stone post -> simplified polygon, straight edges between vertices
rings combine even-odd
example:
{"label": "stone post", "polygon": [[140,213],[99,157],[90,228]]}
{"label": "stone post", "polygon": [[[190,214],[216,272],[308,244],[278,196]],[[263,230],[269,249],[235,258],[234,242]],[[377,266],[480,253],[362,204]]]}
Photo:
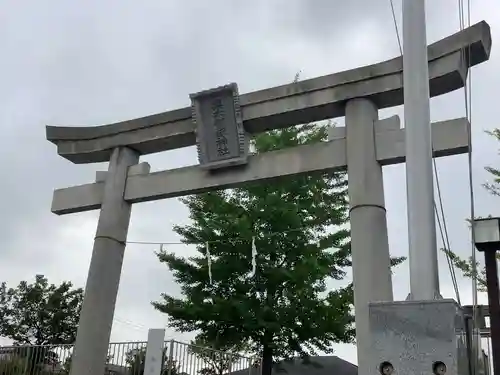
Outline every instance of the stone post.
{"label": "stone post", "polygon": [[122,266],[132,206],[123,199],[127,177],[129,167],[138,163],[139,155],[136,151],[124,147],[114,149],[111,157],[108,170],[104,184],[103,198],[85,291],[85,295],[78,328],[71,369],[71,375],[89,375],[104,374],[106,360]]}
{"label": "stone post", "polygon": [[393,301],[385,204],[383,186],[382,168],[376,157],[375,132],[375,123],[378,119],[378,110],[372,102],[366,99],[354,99],[347,102],[345,120],[346,126],[348,183],[350,206],[351,245],[352,253],[356,333],[358,360],[358,374],[363,375],[368,375],[370,340],[369,314],[368,303],[374,301]]}
{"label": "stone post", "polygon": [[[148,338],[146,352],[145,356],[144,373],[142,374],[132,374],[135,375],[161,375],[164,362],[164,349],[165,329],[149,329],[148,334]],[[169,359],[168,363],[172,364],[171,358],[167,358]]]}

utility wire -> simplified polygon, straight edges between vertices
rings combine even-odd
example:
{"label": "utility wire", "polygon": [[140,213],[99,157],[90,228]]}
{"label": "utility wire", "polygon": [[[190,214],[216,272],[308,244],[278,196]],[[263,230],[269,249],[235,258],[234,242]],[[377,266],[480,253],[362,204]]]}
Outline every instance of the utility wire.
{"label": "utility wire", "polygon": [[[475,201],[473,179],[472,148],[472,73],[469,69],[464,85],[464,99],[466,115],[470,125],[468,131],[468,179],[469,187],[470,209],[471,240],[472,280],[472,308],[473,312],[472,327],[473,333],[476,331],[478,295],[477,280],[477,273],[476,248],[475,244],[476,236],[475,229],[473,222],[475,215]],[[470,27],[471,21],[471,1],[467,0],[467,16],[466,13],[464,0],[458,0],[459,20],[460,28],[461,32],[466,26]],[[467,65],[470,68],[470,49],[466,52],[464,48],[462,51],[462,58],[468,58]],[[480,337],[474,333],[473,339],[475,343],[474,348],[479,351]],[[473,353],[475,358],[478,358],[479,352]],[[476,366],[474,366],[474,374],[477,371]]]}
{"label": "utility wire", "polygon": [[[140,245],[163,245],[167,246],[178,245],[196,245],[205,246],[206,244],[227,243],[246,242],[250,243],[252,240],[252,238],[244,237],[228,237],[218,240],[207,241],[201,242],[190,242],[172,241],[160,242],[138,241],[126,241],[125,243],[129,244]],[[267,234],[262,238],[267,238],[290,233],[297,232],[311,228],[309,227],[302,227],[280,232],[275,232]]]}
{"label": "utility wire", "polygon": [[146,327],[140,324],[136,323],[134,323],[128,320],[124,320],[119,318],[114,318],[113,321],[120,324],[126,325],[132,328],[137,329],[146,329]]}
{"label": "utility wire", "polygon": [[401,56],[403,55],[403,52],[401,40],[398,26],[396,17],[394,5],[393,0],[389,0],[392,14],[393,21],[395,29],[397,39],[400,52]]}
{"label": "utility wire", "polygon": [[[475,201],[473,179],[472,148],[472,73],[469,69],[464,85],[464,100],[466,116],[469,122],[470,126],[468,130],[468,179],[469,187],[470,209],[471,241],[472,279],[472,313],[473,317],[472,322],[472,332],[474,333],[476,329],[477,315],[478,311],[477,309],[478,299],[477,276],[478,272],[477,267],[475,242],[476,238],[475,228],[473,222],[475,215]],[[470,28],[471,20],[471,1],[467,0],[467,10],[465,10],[465,5],[464,0],[458,0],[459,25],[462,32],[466,24]],[[468,51],[462,49],[462,59],[468,58],[467,66],[470,67],[470,47]],[[479,351],[480,340],[479,335],[474,334],[473,338],[475,350]],[[474,358],[478,358],[479,352],[473,352]],[[472,370],[476,373],[476,365]],[[490,365],[491,370],[491,357],[489,357]],[[489,339],[488,341],[488,350],[489,348]]]}
{"label": "utility wire", "polygon": [[[472,147],[472,72],[469,70],[467,79],[464,85],[464,96],[466,115],[470,125],[468,135],[468,171],[469,183],[470,205],[471,233],[471,252],[474,276],[473,281],[473,306],[477,306],[477,267],[476,263],[475,230],[473,223],[475,216],[475,201],[473,179]],[[469,28],[471,21],[471,9],[470,0],[468,0],[467,17],[467,25]],[[467,54],[463,50],[463,56],[468,58],[468,66],[470,66],[470,49]],[[464,17],[464,0],[459,0],[462,5],[462,17]],[[464,25],[464,20],[461,25]]]}
{"label": "utility wire", "polygon": [[[166,246],[173,245],[197,245],[204,246],[208,243],[209,244],[224,243],[251,242],[253,238],[249,237],[227,237],[223,239],[214,240],[199,242],[193,242],[171,241],[158,242],[144,241],[126,241],[126,244],[149,245],[159,245],[157,246],[166,245]],[[257,239],[269,238],[280,235],[303,231],[309,230],[312,228],[309,226],[300,227],[288,230],[277,232],[272,232],[265,235],[256,237]]]}
{"label": "utility wire", "polygon": [[[442,200],[441,190],[439,182],[439,176],[435,159],[433,159],[433,164],[434,172],[436,179],[436,184],[439,202],[440,212],[439,212],[436,204],[434,202],[434,207],[442,241],[443,245],[448,250],[445,253],[449,269],[452,282],[457,299],[457,303],[461,306],[461,302],[457,279],[454,265],[450,255],[448,251],[451,251],[451,247],[449,239],[448,231],[445,219],[446,217],[444,211]],[[441,225],[440,215],[443,221],[443,225]]]}

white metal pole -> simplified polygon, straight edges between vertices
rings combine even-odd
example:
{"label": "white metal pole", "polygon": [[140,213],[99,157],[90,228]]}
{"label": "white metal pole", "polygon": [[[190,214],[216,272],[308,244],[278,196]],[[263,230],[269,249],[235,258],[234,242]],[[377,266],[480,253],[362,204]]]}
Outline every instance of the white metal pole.
{"label": "white metal pole", "polygon": [[430,121],[430,102],[425,10],[425,0],[403,0],[403,44],[404,50],[403,61],[406,159],[407,206],[408,214],[410,282],[410,299],[417,300],[429,300],[439,298],[439,279],[438,274],[436,232],[434,210],[434,197],[432,155],[432,143]]}

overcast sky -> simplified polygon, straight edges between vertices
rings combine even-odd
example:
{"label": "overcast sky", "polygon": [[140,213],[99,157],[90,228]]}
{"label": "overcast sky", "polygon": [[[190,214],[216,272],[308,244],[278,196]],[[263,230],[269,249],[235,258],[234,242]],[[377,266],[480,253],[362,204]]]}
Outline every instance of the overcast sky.
{"label": "overcast sky", "polygon": [[[251,1],[151,0],[82,1],[52,0],[0,0],[0,122],[2,129],[1,197],[0,232],[0,278],[13,286],[21,280],[32,280],[37,273],[46,275],[52,283],[70,279],[76,286],[85,286],[98,212],[57,217],[50,212],[53,189],[92,182],[95,171],[105,169],[107,165],[75,165],[57,156],[55,146],[45,140],[45,125],[99,125],[143,116],[188,105],[190,93],[235,81],[242,93],[290,82],[299,70],[305,79],[381,61],[400,54],[388,0],[255,0]],[[500,59],[495,52],[496,43],[500,38],[500,3],[496,0],[472,0],[472,23],[485,19],[491,26],[494,50],[490,61],[474,68],[472,72],[474,167],[477,215],[500,215],[499,201],[489,196],[480,186],[489,177],[482,168],[489,164],[498,165],[497,144],[483,132],[496,126],[499,116]],[[112,334],[112,341],[146,340],[148,328],[163,327],[167,320],[149,305],[163,292],[175,293],[179,290],[165,266],[159,264],[154,254],[158,246],[128,245],[126,253]],[[469,234],[465,221],[469,214],[467,158],[461,155],[438,160],[439,176],[453,251],[465,256],[470,254]],[[134,206],[129,235],[131,241],[178,241],[171,225],[187,222],[187,212],[181,203],[173,199]],[[404,165],[386,167],[384,177],[391,250],[392,255],[407,255],[407,235]],[[433,42],[459,30],[457,0],[428,1],[428,41]],[[162,170],[196,163],[196,153],[193,147],[142,158],[151,163],[152,170]],[[432,100],[432,120],[464,116],[464,98],[461,90]],[[402,265],[394,275],[395,298],[404,300],[409,290],[407,265]],[[440,258],[442,295],[453,297],[453,291],[445,261]],[[338,345],[336,354],[355,363],[356,355],[353,345]],[[460,290],[463,303],[471,303],[471,282],[460,278]],[[192,337],[168,331],[166,337],[186,340]],[[187,248],[171,245],[168,250],[186,254]],[[401,107],[381,112],[382,117],[401,112]],[[401,0],[394,0],[400,26]]]}

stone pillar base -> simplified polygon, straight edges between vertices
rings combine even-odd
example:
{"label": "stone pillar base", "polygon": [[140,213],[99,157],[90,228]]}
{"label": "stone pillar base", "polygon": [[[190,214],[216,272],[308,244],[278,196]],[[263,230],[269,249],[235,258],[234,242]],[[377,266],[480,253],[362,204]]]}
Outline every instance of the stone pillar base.
{"label": "stone pillar base", "polygon": [[369,304],[370,340],[370,375],[380,374],[383,366],[390,369],[384,375],[390,375],[392,366],[394,375],[417,375],[437,373],[443,375],[441,363],[446,366],[445,375],[468,375],[469,365],[467,350],[467,338],[462,310],[454,300],[448,299],[431,301],[410,301],[373,303]]}

